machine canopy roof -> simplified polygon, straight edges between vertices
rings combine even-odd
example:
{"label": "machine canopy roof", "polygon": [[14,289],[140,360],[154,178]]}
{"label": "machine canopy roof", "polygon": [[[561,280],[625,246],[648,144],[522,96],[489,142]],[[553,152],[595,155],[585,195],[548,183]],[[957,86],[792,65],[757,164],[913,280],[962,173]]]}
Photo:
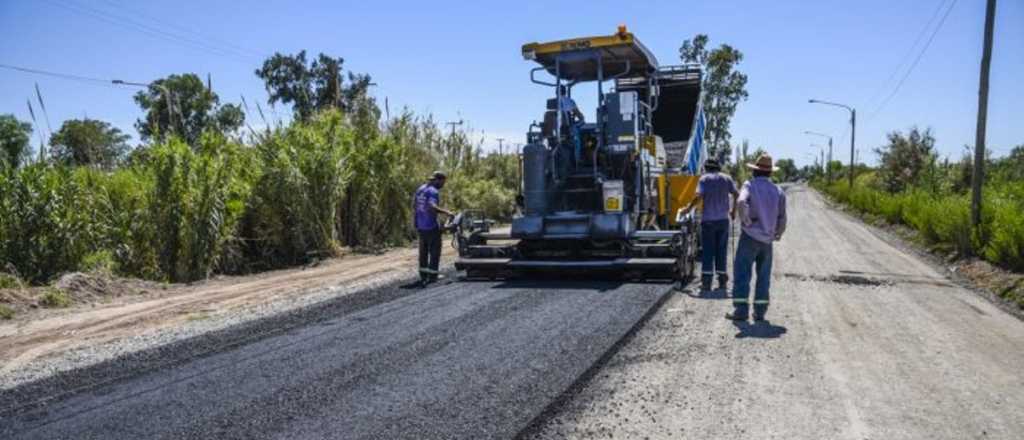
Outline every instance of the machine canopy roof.
{"label": "machine canopy roof", "polygon": [[603,78],[607,80],[617,76],[633,77],[638,76],[647,76],[658,68],[657,60],[641,42],[623,28],[614,35],[579,38],[542,43],[530,43],[522,46],[522,53],[525,59],[535,61],[543,67],[552,75],[556,76],[556,59],[558,63],[558,74],[563,80],[574,81],[593,81],[598,79],[599,65]]}

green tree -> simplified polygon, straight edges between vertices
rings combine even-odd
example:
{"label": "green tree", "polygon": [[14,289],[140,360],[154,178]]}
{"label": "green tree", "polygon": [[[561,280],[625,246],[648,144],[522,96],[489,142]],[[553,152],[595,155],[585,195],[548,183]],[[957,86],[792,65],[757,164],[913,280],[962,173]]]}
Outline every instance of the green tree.
{"label": "green tree", "polygon": [[784,158],[778,160],[775,165],[777,166],[778,170],[774,175],[777,181],[784,182],[794,181],[798,177],[799,171],[792,159]]}
{"label": "green tree", "polygon": [[32,128],[30,123],[20,121],[12,114],[0,115],[0,156],[0,162],[1,162],[13,168],[16,168],[25,162],[29,154],[30,149],[29,145]]}
{"label": "green tree", "polygon": [[1024,181],[1024,143],[1013,148],[1007,157],[996,160],[993,165],[991,175],[993,180],[998,179],[1004,181]]}
{"label": "green tree", "polygon": [[50,139],[53,158],[58,161],[72,165],[84,165],[93,166],[105,169],[111,169],[124,157],[129,148],[127,142],[130,137],[104,121],[86,118],[68,120],[63,123],[61,127]]}
{"label": "green tree", "polygon": [[731,153],[730,141],[731,135],[729,129],[732,118],[740,101],[746,100],[748,96],[746,85],[748,79],[747,75],[737,70],[737,65],[743,60],[743,53],[727,44],[723,44],[717,48],[709,50],[707,46],[709,40],[706,34],[698,34],[691,40],[685,40],[679,50],[681,60],[688,63],[698,63],[705,68],[704,89],[704,108],[709,144],[709,155],[716,157],[729,157]]}
{"label": "green tree", "polygon": [[300,120],[306,120],[317,111],[329,108],[339,108],[348,113],[358,108],[359,102],[371,82],[370,75],[360,75],[348,74],[349,86],[345,86],[342,72],[343,58],[333,58],[322,53],[307,65],[306,50],[293,55],[277,53],[265,60],[261,68],[256,70],[255,74],[264,81],[271,105],[278,102],[291,105],[294,112]]}
{"label": "green tree", "polygon": [[211,129],[229,135],[244,124],[244,115],[239,106],[231,104],[220,105],[219,97],[193,73],[179,75],[173,75],[154,81],[145,91],[141,91],[135,95],[135,101],[146,113],[146,117],[137,121],[136,126],[144,140],[148,139],[163,140],[168,134],[181,136],[190,145],[195,145],[204,131]]}
{"label": "green tree", "polygon": [[923,131],[913,126],[907,135],[897,131],[887,133],[888,143],[874,150],[880,157],[880,165],[878,171],[878,175],[885,190],[893,193],[902,191],[908,187],[918,183],[925,173],[934,167],[936,158],[935,147],[935,139],[929,128]]}

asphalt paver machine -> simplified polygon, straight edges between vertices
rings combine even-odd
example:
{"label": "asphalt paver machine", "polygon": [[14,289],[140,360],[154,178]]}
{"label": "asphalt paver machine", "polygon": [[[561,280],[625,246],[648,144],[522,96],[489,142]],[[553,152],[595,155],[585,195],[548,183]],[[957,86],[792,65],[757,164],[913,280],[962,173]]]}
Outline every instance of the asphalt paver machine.
{"label": "asphalt paver machine", "polygon": [[[455,221],[455,242],[460,255],[454,266],[471,278],[503,278],[535,271],[555,271],[563,274],[600,271],[616,273],[635,279],[687,279],[693,275],[698,249],[699,223],[693,212],[684,209],[693,199],[704,159],[702,99],[702,69],[696,65],[659,66],[653,54],[622,26],[612,35],[527,44],[522,47],[523,57],[540,65],[530,71],[531,82],[551,89],[542,122],[531,124],[520,154],[521,187],[518,212],[508,232],[491,232],[488,221],[465,214]],[[571,95],[589,88],[597,93],[596,115],[590,122],[572,107]]]}

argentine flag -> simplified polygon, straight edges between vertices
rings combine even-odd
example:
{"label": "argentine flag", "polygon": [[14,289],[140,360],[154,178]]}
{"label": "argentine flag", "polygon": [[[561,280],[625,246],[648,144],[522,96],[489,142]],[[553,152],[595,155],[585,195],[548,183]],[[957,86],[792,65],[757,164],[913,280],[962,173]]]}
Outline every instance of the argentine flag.
{"label": "argentine flag", "polygon": [[691,175],[697,175],[701,170],[705,158],[703,141],[705,128],[705,119],[702,107],[699,111],[694,132],[689,151],[688,164],[688,170]]}

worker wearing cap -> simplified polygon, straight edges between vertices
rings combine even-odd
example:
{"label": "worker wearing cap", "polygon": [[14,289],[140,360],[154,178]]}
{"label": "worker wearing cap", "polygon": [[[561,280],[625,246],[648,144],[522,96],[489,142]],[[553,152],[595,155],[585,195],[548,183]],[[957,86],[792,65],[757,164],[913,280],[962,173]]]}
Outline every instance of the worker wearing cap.
{"label": "worker wearing cap", "polygon": [[439,206],[439,191],[444,187],[446,180],[446,174],[436,170],[431,176],[428,182],[420,186],[415,193],[413,200],[414,221],[419,237],[419,272],[422,286],[438,280],[439,273],[439,265],[442,242],[442,231],[437,219],[437,213],[443,213],[452,217],[451,212]]}
{"label": "worker wearing cap", "polygon": [[787,220],[784,191],[771,181],[771,174],[775,170],[771,156],[763,153],[754,164],[747,164],[753,171],[753,178],[744,183],[739,196],[737,205],[742,231],[734,261],[733,312],[725,314],[727,319],[742,321],[748,319],[750,299],[750,283],[756,266],[756,282],[753,303],[753,317],[755,321],[764,320],[769,304],[769,293],[773,254],[772,243],[781,239],[786,227]]}
{"label": "worker wearing cap", "polygon": [[[709,159],[704,163],[705,174],[699,179],[695,199],[686,207],[686,211],[699,202],[703,203],[701,219],[701,244],[702,248],[701,281],[702,292],[711,290],[713,278],[717,275],[720,289],[725,289],[728,282],[727,259],[730,219],[735,217],[735,202],[739,193],[732,178],[720,172],[721,168],[717,160]],[[733,208],[730,204],[730,195],[733,201]]]}

